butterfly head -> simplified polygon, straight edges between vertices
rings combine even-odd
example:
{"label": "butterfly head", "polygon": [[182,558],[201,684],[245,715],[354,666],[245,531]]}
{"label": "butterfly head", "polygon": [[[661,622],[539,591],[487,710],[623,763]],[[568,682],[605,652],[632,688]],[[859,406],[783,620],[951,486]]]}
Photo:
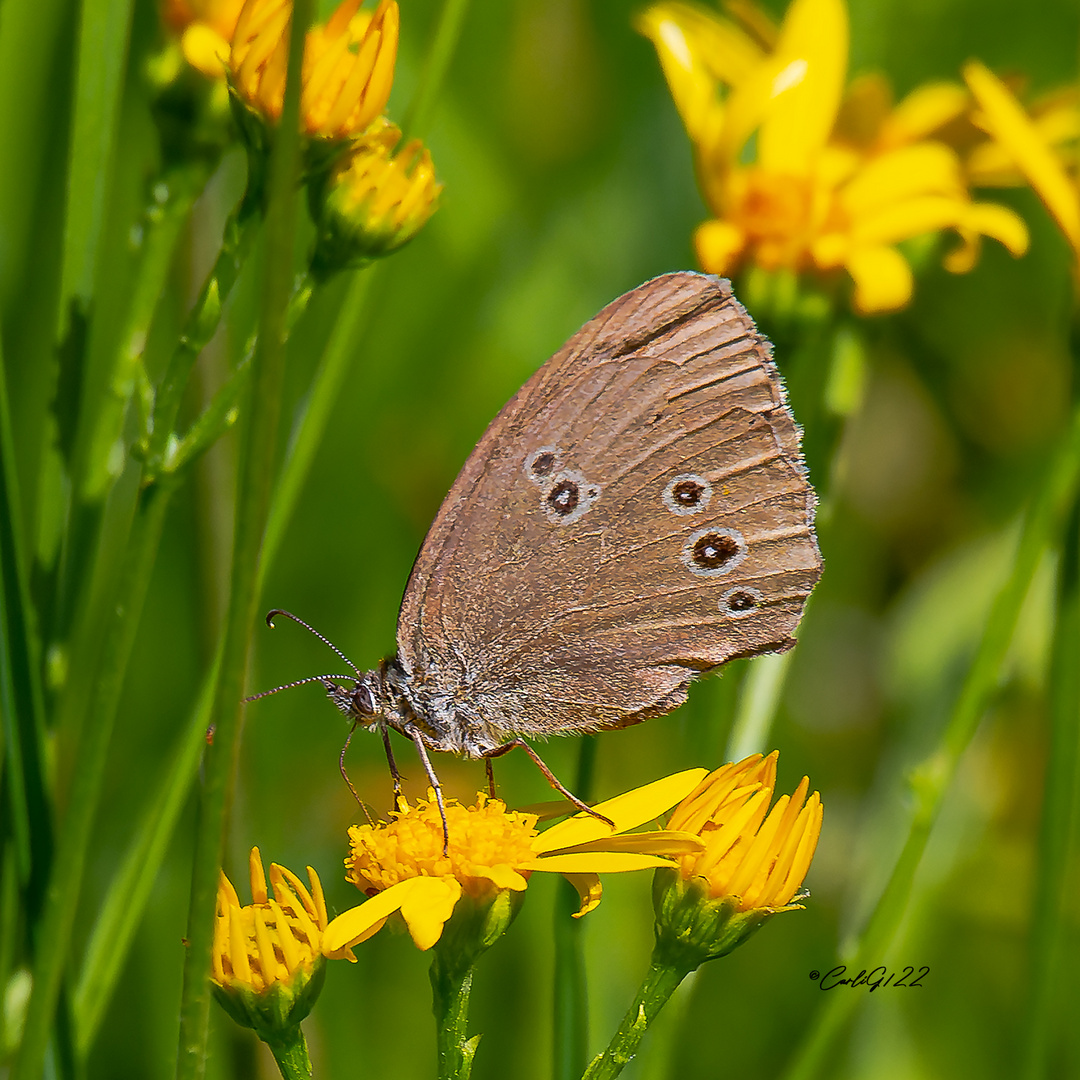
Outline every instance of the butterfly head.
{"label": "butterfly head", "polygon": [[328,677],[320,679],[330,699],[338,710],[351,720],[367,724],[380,714],[378,688],[374,681],[379,677],[377,672],[369,672],[359,678],[341,681]]}

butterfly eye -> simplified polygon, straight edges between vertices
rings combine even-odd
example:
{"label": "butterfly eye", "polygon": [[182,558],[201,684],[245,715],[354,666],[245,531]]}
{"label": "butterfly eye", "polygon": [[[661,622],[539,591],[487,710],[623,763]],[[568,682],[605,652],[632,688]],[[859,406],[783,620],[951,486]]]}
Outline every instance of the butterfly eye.
{"label": "butterfly eye", "polygon": [[687,515],[703,510],[708,506],[712,496],[712,486],[706,478],[697,474],[681,474],[672,479],[663,492],[663,501],[668,510],[678,515]]}
{"label": "butterfly eye", "polygon": [[736,618],[752,614],[764,602],[764,597],[758,590],[748,587],[735,587],[724,593],[719,602],[719,608],[723,613]]}
{"label": "butterfly eye", "polygon": [[716,576],[729,572],[745,557],[747,549],[745,542],[739,533],[731,529],[702,529],[694,533],[688,540],[682,552],[683,562],[692,573],[704,576]]}

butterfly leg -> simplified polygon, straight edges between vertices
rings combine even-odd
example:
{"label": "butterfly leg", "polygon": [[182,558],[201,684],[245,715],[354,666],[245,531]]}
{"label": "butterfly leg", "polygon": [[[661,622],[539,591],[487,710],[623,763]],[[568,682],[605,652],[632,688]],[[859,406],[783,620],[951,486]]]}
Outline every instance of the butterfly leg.
{"label": "butterfly leg", "polygon": [[492,761],[490,757],[485,757],[485,765],[489,794],[490,798],[494,799],[496,795],[495,783],[493,771]]}
{"label": "butterfly leg", "polygon": [[493,758],[502,756],[515,748],[520,748],[525,751],[547,780],[552,788],[558,792],[581,811],[610,825],[614,828],[614,823],[608,818],[597,812],[575,795],[561,783],[546,764],[532,748],[523,739],[516,739],[486,752],[482,755],[488,763]]}
{"label": "butterfly leg", "polygon": [[396,765],[389,736],[389,729],[384,723],[380,728],[389,769],[391,774],[394,792],[394,802],[395,808],[400,810],[400,801],[402,796],[401,775]]}
{"label": "butterfly leg", "polygon": [[351,728],[339,756],[339,768],[344,780],[370,824],[375,825],[366,806],[356,790],[349,777],[345,765],[345,756],[351,742],[352,737],[359,723],[355,721]]}
{"label": "butterfly leg", "polygon": [[434,792],[443,827],[443,854],[448,855],[448,825],[442,793],[441,786],[432,766],[420,731],[411,724],[406,724],[401,729],[415,744],[429,782]]}

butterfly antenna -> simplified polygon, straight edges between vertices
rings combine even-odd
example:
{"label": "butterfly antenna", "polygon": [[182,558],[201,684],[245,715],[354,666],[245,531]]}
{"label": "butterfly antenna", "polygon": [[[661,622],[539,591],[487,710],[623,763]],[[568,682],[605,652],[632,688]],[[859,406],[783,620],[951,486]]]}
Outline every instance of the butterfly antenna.
{"label": "butterfly antenna", "polygon": [[273,619],[279,615],[283,616],[295,622],[306,629],[326,645],[355,672],[357,678],[362,678],[362,674],[353,662],[335,645],[301,618],[283,609],[273,609],[266,614],[266,623],[270,628],[274,628]]}
{"label": "butterfly antenna", "polygon": [[295,687],[314,682],[324,683],[328,680],[355,680],[353,675],[328,674],[317,676],[308,677],[285,684],[276,687],[244,698],[243,702],[248,703],[277,693]]}

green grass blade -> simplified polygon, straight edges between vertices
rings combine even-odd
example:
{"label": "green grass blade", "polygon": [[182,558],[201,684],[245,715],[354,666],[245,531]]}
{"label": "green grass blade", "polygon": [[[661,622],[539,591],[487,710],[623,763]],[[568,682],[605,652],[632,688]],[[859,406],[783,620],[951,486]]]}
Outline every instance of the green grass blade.
{"label": "green grass blade", "polygon": [[72,303],[87,315],[93,294],[95,266],[99,249],[119,117],[133,6],[132,0],[83,0],[78,45],[77,69],[67,185],[58,340],[64,340],[70,328],[67,321]]}
{"label": "green grass blade", "polygon": [[35,1080],[41,1074],[52,1021],[65,972],[75,917],[96,811],[99,804],[108,749],[127,664],[132,649],[160,537],[170,491],[157,484],[142,493],[133,526],[129,551],[106,632],[103,654],[86,723],[76,749],[77,768],[74,773],[66,815],[60,828],[33,970],[34,983],[27,1014],[24,1036],[13,1075],[18,1080]]}
{"label": "green grass blade", "polygon": [[1049,1061],[1057,1002],[1065,995],[1065,987],[1059,984],[1061,978],[1067,894],[1067,870],[1071,854],[1077,850],[1076,823],[1073,810],[1080,786],[1080,645],[1080,501],[1075,504],[1062,558],[1056,630],[1052,644],[1050,730],[1032,920],[1032,961],[1031,988],[1028,1004],[1022,1076],[1027,1080],[1040,1080],[1051,1075]]}
{"label": "green grass blade", "polygon": [[[1075,411],[1066,437],[1048,471],[1046,479],[1026,514],[1009,576],[997,596],[972,663],[937,748],[912,772],[910,779],[914,808],[903,848],[887,884],[876,905],[849,966],[856,971],[878,964],[893,940],[907,908],[913,882],[932,829],[959,762],[997,685],[1022,605],[1040,561],[1047,549],[1058,543],[1061,524],[1076,489],[1080,466],[1080,410]],[[855,994],[831,995],[818,1012],[784,1076],[789,1080],[810,1080],[818,1074],[859,1001]]]}
{"label": "green grass blade", "polygon": [[355,345],[368,312],[367,300],[378,264],[354,273],[312,383],[311,388],[294,426],[279,479],[275,487],[264,542],[263,561],[266,566],[273,561],[329,422],[333,410],[337,403],[355,351]]}
{"label": "green grass blade", "polygon": [[84,964],[74,996],[75,1044],[79,1059],[84,1061],[102,1020],[121,972],[197,770],[205,739],[217,669],[216,661],[196,707],[176,748],[170,768],[158,790],[158,795],[140,817],[141,825],[118,872],[111,881],[109,891],[93,929]]}
{"label": "green grass blade", "polygon": [[775,718],[779,709],[793,653],[789,652],[759,657],[752,662],[742,684],[737,712],[725,753],[725,760],[736,762],[756,752],[765,752]]}
{"label": "green grass blade", "polygon": [[31,623],[18,488],[4,360],[0,350],[0,706],[2,738],[0,755],[6,775],[4,787],[9,803],[5,808],[29,919],[33,924],[40,914],[52,851],[52,819],[44,773],[45,753],[43,719],[43,697],[39,677],[40,670]]}
{"label": "green grass blade", "polygon": [[443,4],[431,44],[428,50],[418,87],[406,113],[402,126],[404,136],[424,138],[429,128],[439,95],[459,40],[469,0],[446,0]]}
{"label": "green grass blade", "polygon": [[299,113],[301,64],[305,34],[313,16],[313,0],[301,0],[293,9],[285,99],[269,165],[265,274],[262,290],[257,347],[253,363],[250,414],[241,451],[229,597],[221,665],[212,714],[216,737],[205,755],[205,772],[196,837],[186,959],[181,1006],[177,1077],[191,1080],[203,1074],[209,1016],[211,955],[217,884],[239,750],[240,723],[250,635],[257,615],[259,566],[273,480],[284,378],[289,297],[292,283],[300,157]]}
{"label": "green grass blade", "polygon": [[[554,907],[554,970],[552,1055],[554,1080],[578,1080],[588,1063],[588,985],[584,949],[585,920],[572,918],[581,905],[576,889],[566,881],[559,880]],[[580,799],[589,801],[592,791],[598,741],[594,735],[584,735],[580,741],[578,767],[574,790]]]}

